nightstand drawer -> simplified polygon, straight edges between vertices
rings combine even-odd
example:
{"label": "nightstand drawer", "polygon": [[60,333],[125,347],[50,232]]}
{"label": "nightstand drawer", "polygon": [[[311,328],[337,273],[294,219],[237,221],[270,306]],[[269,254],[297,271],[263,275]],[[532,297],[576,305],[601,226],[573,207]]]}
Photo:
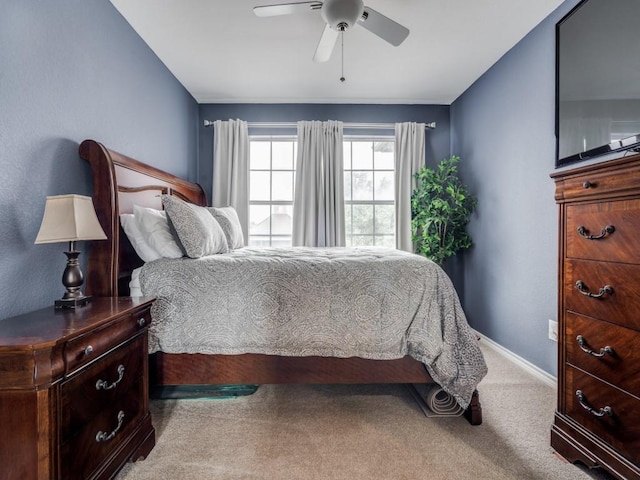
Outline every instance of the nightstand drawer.
{"label": "nightstand drawer", "polygon": [[89,367],[61,385],[61,401],[62,414],[61,423],[61,439],[65,441],[78,431],[104,409],[113,405],[133,388],[137,391],[142,380],[143,372],[143,359],[146,353],[145,339],[144,335],[139,335],[134,339],[126,343],[110,354]]}
{"label": "nightstand drawer", "polygon": [[150,313],[148,308],[140,311],[85,334],[67,342],[64,350],[65,366],[66,376],[84,365],[93,361],[119,344],[128,339],[147,326],[150,322]]}
{"label": "nightstand drawer", "polygon": [[565,320],[565,329],[566,361],[575,366],[640,398],[640,332],[617,326],[604,322],[570,313],[566,313]]}
{"label": "nightstand drawer", "polygon": [[640,250],[638,246],[638,232],[637,225],[640,225],[640,199],[625,201],[605,202],[590,204],[567,205],[566,214],[566,232],[567,257],[640,264]]}
{"label": "nightstand drawer", "polygon": [[139,425],[144,413],[144,391],[142,378],[125,395],[119,398],[110,406],[104,409],[88,423],[74,436],[67,441],[62,441],[60,449],[60,466],[63,479],[74,479],[83,480],[89,478],[96,468],[118,447],[122,446],[125,441]]}
{"label": "nightstand drawer", "polygon": [[[570,366],[566,366],[565,393],[566,414],[594,434],[620,452],[626,457],[637,464],[640,460],[640,400],[613,387],[581,371]],[[611,410],[611,415],[605,412],[607,408]]]}
{"label": "nightstand drawer", "polygon": [[640,317],[639,313],[640,299],[640,266],[615,263],[580,260],[566,260],[565,265],[564,280],[565,308],[569,311],[589,316],[634,329],[640,329]]}

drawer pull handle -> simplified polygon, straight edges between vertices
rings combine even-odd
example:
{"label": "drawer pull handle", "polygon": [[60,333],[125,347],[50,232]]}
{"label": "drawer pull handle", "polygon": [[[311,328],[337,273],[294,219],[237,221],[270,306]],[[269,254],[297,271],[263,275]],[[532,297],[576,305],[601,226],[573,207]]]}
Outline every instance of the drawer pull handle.
{"label": "drawer pull handle", "polygon": [[596,185],[596,184],[589,181],[585,181],[584,183],[583,181],[583,187],[584,189],[588,189],[594,187],[595,189]]}
{"label": "drawer pull handle", "polygon": [[144,317],[140,317],[137,322],[138,326],[140,327],[144,327],[146,325],[146,321]]}
{"label": "drawer pull handle", "polygon": [[591,240],[597,240],[605,238],[607,235],[611,235],[615,231],[615,227],[612,225],[607,225],[603,227],[599,235],[590,235],[585,227],[581,225],[577,227],[577,231],[579,235],[586,239]]}
{"label": "drawer pull handle", "polygon": [[119,365],[117,369],[118,375],[118,379],[110,384],[105,380],[98,380],[96,383],[96,390],[102,390],[100,389],[109,390],[115,388],[122,380],[124,376],[125,371],[125,367],[123,365]]}
{"label": "drawer pull handle", "polygon": [[605,356],[608,354],[614,357],[614,351],[612,347],[608,346],[601,348],[599,353],[597,353],[593,350],[589,348],[587,344],[582,335],[578,335],[576,339],[581,349],[586,353],[592,356],[600,358]]}
{"label": "drawer pull handle", "polygon": [[90,345],[86,347],[83,352],[84,356],[88,356],[92,354],[94,350],[92,346]]}
{"label": "drawer pull handle", "polygon": [[592,407],[588,404],[582,391],[577,389],[576,395],[581,406],[588,412],[597,417],[609,416],[609,417],[613,416],[613,411],[611,407],[607,406],[601,408],[597,411]]}
{"label": "drawer pull handle", "polygon": [[612,295],[614,291],[610,285],[606,285],[600,288],[598,294],[589,292],[582,281],[578,280],[576,283],[576,286],[580,293],[591,298],[603,298],[605,294]]}
{"label": "drawer pull handle", "polygon": [[96,434],[96,442],[100,443],[101,442],[105,442],[110,440],[114,438],[117,432],[119,431],[123,424],[125,415],[123,411],[119,411],[117,418],[118,419],[118,423],[116,427],[112,432],[108,433],[100,431]]}

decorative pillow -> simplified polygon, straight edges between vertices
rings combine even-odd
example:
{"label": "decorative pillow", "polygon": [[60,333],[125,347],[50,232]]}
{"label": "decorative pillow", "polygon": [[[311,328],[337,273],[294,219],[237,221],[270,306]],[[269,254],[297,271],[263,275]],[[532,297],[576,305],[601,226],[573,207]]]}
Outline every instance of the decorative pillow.
{"label": "decorative pillow", "polygon": [[136,205],[134,207],[134,217],[138,227],[144,236],[147,244],[149,245],[164,258],[179,258],[183,256],[183,253],[170,230],[169,224],[167,220],[166,212],[150,208],[143,207]]}
{"label": "decorative pillow", "polygon": [[145,239],[145,237],[139,228],[133,214],[120,214],[120,221],[124,231],[131,243],[135,251],[138,255],[145,263],[161,258],[161,255],[150,246]]}
{"label": "decorative pillow", "polygon": [[209,211],[219,223],[226,237],[229,249],[235,249],[244,247],[244,240],[242,228],[236,211],[233,207],[230,206],[226,207],[208,207]]}
{"label": "decorative pillow", "polygon": [[209,212],[207,208],[188,203],[168,195],[162,195],[162,202],[168,217],[176,232],[179,241],[187,256],[191,258],[199,258],[203,256],[228,252],[228,246],[226,238],[222,229],[214,217]]}

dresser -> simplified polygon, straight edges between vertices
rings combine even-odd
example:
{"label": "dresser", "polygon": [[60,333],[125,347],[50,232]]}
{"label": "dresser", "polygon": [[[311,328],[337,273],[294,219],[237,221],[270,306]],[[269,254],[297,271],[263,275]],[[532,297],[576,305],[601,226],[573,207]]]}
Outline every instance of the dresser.
{"label": "dresser", "polygon": [[152,298],[119,298],[94,298],[90,304],[82,308],[57,310],[53,306],[0,321],[0,480],[61,479],[108,479],[114,477],[125,462],[146,457],[156,443],[148,406],[148,357],[147,336]]}
{"label": "dresser", "polygon": [[570,462],[580,461],[589,466],[600,466],[622,479],[640,479],[640,154],[592,165],[553,173],[560,216],[558,295],[559,299],[558,356],[558,402],[551,433],[551,446]]}

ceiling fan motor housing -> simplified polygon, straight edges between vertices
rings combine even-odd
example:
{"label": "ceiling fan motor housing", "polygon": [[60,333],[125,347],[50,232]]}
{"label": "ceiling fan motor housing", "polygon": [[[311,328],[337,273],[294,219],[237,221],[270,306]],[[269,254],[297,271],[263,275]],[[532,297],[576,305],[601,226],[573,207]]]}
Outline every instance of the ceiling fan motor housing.
{"label": "ceiling fan motor housing", "polygon": [[364,4],[362,0],[325,0],[321,9],[321,16],[328,25],[335,30],[339,31],[343,31],[352,26],[358,21],[363,14],[364,10]]}

